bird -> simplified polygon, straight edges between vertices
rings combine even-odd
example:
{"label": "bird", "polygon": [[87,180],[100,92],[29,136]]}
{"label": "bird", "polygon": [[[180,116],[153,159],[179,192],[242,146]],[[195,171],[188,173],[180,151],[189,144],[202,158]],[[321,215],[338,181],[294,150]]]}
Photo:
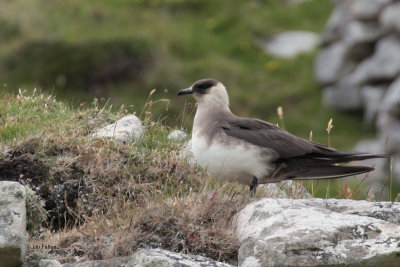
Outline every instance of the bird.
{"label": "bird", "polygon": [[361,174],[373,171],[374,167],[362,166],[345,166],[339,164],[374,158],[387,158],[386,154],[372,154],[338,150],[319,143],[300,138],[284,130],[276,125],[259,119],[239,117],[232,113],[229,107],[229,98],[226,88],[219,80],[209,78],[196,81],[188,88],[180,90],[177,95],[181,96],[191,94],[197,102],[197,106],[192,129],[192,151],[197,163],[214,177],[228,181],[249,185],[251,197],[255,195],[258,184],[274,183],[285,180],[302,180],[339,178]]}

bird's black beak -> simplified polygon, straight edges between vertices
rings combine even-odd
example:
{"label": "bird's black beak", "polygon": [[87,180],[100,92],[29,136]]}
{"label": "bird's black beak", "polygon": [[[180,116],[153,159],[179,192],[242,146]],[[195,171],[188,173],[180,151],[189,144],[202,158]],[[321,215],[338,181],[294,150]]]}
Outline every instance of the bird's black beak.
{"label": "bird's black beak", "polygon": [[190,88],[185,88],[187,89],[183,89],[179,91],[177,95],[180,96],[189,94],[193,94],[193,90]]}

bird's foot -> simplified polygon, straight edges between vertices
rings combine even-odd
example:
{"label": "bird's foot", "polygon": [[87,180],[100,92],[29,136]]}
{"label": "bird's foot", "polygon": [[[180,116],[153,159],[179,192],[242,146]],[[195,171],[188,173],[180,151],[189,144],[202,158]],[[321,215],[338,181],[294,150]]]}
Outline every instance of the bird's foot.
{"label": "bird's foot", "polygon": [[258,184],[258,178],[255,176],[253,176],[252,184],[250,186],[250,197],[254,197],[256,193],[256,189]]}

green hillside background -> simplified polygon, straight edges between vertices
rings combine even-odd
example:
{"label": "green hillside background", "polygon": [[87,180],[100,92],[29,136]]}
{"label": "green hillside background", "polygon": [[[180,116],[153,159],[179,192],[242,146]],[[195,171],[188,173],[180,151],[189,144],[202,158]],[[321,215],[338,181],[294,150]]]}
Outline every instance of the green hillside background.
{"label": "green hillside background", "polygon": [[332,117],[334,127],[331,133],[331,145],[343,149],[351,149],[357,141],[372,134],[363,128],[361,114],[346,114],[327,109],[321,105],[320,89],[313,78],[313,63],[316,52],[287,60],[274,59],[262,50],[260,42],[271,35],[288,30],[303,30],[321,33],[333,7],[329,0],[308,1],[296,6],[290,6],[280,0],[250,1],[228,0],[215,1],[209,0],[121,0],[55,1],[35,0],[27,1],[16,0],[0,2],[0,85],[3,91],[16,92],[20,89],[30,91],[36,88],[55,95],[75,107],[84,102],[92,101],[94,97],[102,98],[117,107],[122,104],[134,111],[141,111],[151,90],[158,89],[151,99],[169,99],[169,105],[165,100],[154,104],[155,117],[164,119],[168,126],[190,130],[193,111],[185,100],[194,103],[192,99],[177,99],[176,92],[201,78],[212,77],[222,81],[229,90],[232,111],[241,116],[256,117],[279,124],[276,110],[278,106],[284,107],[285,129],[306,139],[313,130],[313,140],[327,144],[327,123]]}

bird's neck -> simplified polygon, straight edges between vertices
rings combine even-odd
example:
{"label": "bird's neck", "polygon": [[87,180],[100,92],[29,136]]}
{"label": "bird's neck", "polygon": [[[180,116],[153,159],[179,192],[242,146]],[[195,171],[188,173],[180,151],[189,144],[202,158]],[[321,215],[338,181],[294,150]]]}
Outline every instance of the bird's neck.
{"label": "bird's neck", "polygon": [[226,116],[233,115],[227,105],[208,105],[204,103],[202,103],[198,105],[195,116],[193,126],[193,132],[197,131],[202,129],[208,125],[212,124],[213,121],[217,120],[222,116]]}

